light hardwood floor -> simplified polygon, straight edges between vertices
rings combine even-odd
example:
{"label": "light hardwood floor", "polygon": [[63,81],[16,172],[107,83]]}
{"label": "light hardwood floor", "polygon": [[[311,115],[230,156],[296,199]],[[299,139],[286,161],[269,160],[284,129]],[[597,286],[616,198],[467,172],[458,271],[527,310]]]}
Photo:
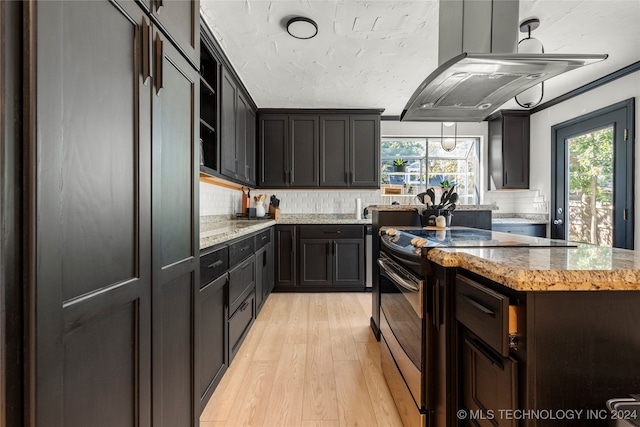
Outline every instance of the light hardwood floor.
{"label": "light hardwood floor", "polygon": [[401,427],[402,423],[380,368],[380,354],[379,345],[370,329],[371,293],[329,293],[311,294],[273,293],[269,297],[236,356],[201,416],[200,427],[239,427],[243,426],[294,427],[345,427],[358,426]]}

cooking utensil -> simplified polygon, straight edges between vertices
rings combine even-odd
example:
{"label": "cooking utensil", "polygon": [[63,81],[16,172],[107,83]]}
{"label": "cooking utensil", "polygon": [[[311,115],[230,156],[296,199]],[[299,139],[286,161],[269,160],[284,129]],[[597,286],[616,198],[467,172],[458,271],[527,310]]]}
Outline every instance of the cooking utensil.
{"label": "cooking utensil", "polygon": [[459,199],[459,197],[457,193],[453,193],[448,200],[449,204],[456,204]]}
{"label": "cooking utensil", "polygon": [[426,195],[427,195],[430,197],[431,203],[435,204],[435,193],[433,189],[434,188],[428,188],[426,191]]}
{"label": "cooking utensil", "polygon": [[423,192],[416,195],[416,197],[420,203],[425,204],[424,197],[427,194]]}

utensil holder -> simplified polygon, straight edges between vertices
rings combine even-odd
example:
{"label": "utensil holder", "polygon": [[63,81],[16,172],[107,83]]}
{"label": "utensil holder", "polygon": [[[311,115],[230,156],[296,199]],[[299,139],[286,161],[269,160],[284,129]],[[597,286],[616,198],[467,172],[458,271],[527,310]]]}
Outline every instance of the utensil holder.
{"label": "utensil holder", "polygon": [[420,216],[421,224],[423,226],[436,226],[436,218],[441,215],[445,217],[446,221],[446,226],[449,227],[451,222],[451,218],[452,216],[450,212],[446,209],[423,209],[423,210]]}

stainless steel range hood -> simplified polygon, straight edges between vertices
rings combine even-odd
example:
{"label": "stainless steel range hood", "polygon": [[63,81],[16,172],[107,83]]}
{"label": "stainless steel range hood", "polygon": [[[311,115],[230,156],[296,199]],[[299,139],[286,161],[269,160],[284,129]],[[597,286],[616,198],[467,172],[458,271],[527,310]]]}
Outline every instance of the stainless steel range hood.
{"label": "stainless steel range hood", "polygon": [[[606,59],[608,55],[560,54],[514,54],[518,25],[518,0],[488,0],[440,0],[439,56],[441,65],[418,87],[408,102],[401,116],[402,121],[430,121],[479,122],[486,118],[508,100],[536,84],[565,72],[588,64]],[[465,16],[474,18],[464,20]]]}

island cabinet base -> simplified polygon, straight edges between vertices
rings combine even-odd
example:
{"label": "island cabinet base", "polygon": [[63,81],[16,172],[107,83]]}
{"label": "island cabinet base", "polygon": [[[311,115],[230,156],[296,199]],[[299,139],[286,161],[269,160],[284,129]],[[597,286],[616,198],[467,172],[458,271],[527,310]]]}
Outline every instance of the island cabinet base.
{"label": "island cabinet base", "polygon": [[[456,316],[455,349],[457,410],[464,411],[466,421],[457,415],[448,425],[469,425],[469,418],[475,419],[470,425],[527,426],[593,426],[606,424],[613,415],[606,410],[606,400],[640,392],[640,291],[543,291],[519,292],[464,270],[458,270],[454,284],[456,296],[454,301]],[[511,316],[503,316],[506,306]],[[640,412],[633,419],[640,419]]]}

